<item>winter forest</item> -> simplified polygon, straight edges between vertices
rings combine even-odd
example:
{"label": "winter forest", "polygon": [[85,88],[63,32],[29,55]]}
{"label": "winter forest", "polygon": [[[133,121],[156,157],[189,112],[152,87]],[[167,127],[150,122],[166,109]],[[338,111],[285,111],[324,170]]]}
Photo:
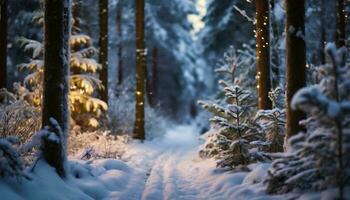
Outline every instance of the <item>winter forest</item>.
{"label": "winter forest", "polygon": [[0,200],[7,200],[345,200],[350,198],[350,27],[349,20],[350,0],[45,0],[0,0]]}

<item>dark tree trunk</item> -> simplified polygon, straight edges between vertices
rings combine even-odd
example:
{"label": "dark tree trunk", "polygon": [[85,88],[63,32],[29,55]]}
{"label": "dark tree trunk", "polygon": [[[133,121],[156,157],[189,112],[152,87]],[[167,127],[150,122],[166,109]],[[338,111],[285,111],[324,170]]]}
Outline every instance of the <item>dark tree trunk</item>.
{"label": "dark tree trunk", "polygon": [[99,0],[99,24],[100,28],[99,43],[99,61],[102,66],[102,70],[100,72],[100,80],[101,80],[104,87],[104,90],[101,91],[101,99],[107,103],[108,105],[108,0]]}
{"label": "dark tree trunk", "polygon": [[338,48],[345,46],[346,37],[345,30],[345,0],[337,0],[337,12],[336,29],[336,44]]}
{"label": "dark tree trunk", "polygon": [[7,13],[8,5],[8,1],[6,0],[0,0],[0,88],[7,88],[7,25],[8,11]]}
{"label": "dark tree trunk", "polygon": [[272,104],[268,96],[269,91],[271,90],[270,67],[270,53],[269,49],[270,44],[269,21],[269,4],[268,0],[256,0],[256,42],[257,46],[256,47],[257,63],[258,93],[258,105],[259,109],[271,109]]}
{"label": "dark tree trunk", "polygon": [[122,14],[123,10],[122,9],[122,5],[120,1],[117,6],[116,21],[117,32],[118,38],[118,45],[117,49],[118,65],[118,80],[117,84],[120,85],[122,84],[123,80],[123,53],[122,36],[123,38],[122,29]]}
{"label": "dark tree trunk", "polygon": [[135,96],[136,100],[135,111],[135,122],[133,134],[133,138],[143,140],[145,139],[144,116],[144,105],[145,77],[146,59],[145,38],[145,26],[144,22],[145,22],[144,16],[145,0],[135,0],[136,6],[135,12],[136,42],[136,87]]}
{"label": "dark tree trunk", "polygon": [[48,140],[44,140],[45,144],[43,145],[44,159],[51,165],[56,168],[56,170],[61,177],[65,177],[66,175],[65,169],[66,151],[66,139],[68,134],[70,117],[69,112],[68,100],[69,86],[69,66],[70,50],[69,46],[70,30],[70,21],[71,17],[70,10],[70,0],[45,0],[44,31],[44,46],[45,50],[44,57],[44,81],[42,126],[51,125],[50,119],[52,118],[56,120],[61,128],[62,132],[60,135],[58,131],[54,131],[60,139],[62,145],[54,144]]}
{"label": "dark tree trunk", "polygon": [[301,131],[301,127],[299,124],[299,122],[304,116],[302,112],[293,110],[291,107],[291,101],[295,93],[300,89],[305,86],[305,79],[306,57],[305,42],[303,36],[305,33],[304,11],[305,9],[304,0],[286,0],[286,43],[287,56],[286,65],[286,108],[287,125],[286,126],[286,141],[292,136],[296,134]]}

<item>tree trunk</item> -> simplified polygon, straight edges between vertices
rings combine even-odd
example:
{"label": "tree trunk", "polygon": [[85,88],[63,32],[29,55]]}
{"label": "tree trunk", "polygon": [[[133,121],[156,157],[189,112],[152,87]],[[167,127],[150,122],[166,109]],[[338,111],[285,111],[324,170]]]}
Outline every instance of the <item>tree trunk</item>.
{"label": "tree trunk", "polygon": [[8,3],[7,0],[0,0],[0,88],[7,88],[7,21],[8,15],[7,11],[8,7]]}
{"label": "tree trunk", "polygon": [[100,79],[102,82],[103,87],[104,85],[104,90],[101,91],[101,99],[107,103],[108,105],[108,0],[99,0],[99,24],[100,28],[99,43],[99,61],[102,66],[102,70],[100,72]]}
{"label": "tree trunk", "polygon": [[121,2],[118,2],[117,8],[116,19],[116,23],[118,39],[119,42],[118,43],[117,55],[118,59],[118,80],[117,84],[120,85],[122,84],[123,80],[123,53],[122,36],[123,38],[122,29],[122,15],[123,9],[122,11],[122,6]]}
{"label": "tree trunk", "polygon": [[61,145],[53,145],[46,139],[43,146],[44,158],[49,164],[53,166],[61,177],[65,177],[66,175],[65,169],[66,151],[66,140],[69,128],[69,119],[70,119],[68,102],[69,103],[68,95],[69,91],[69,67],[70,49],[69,45],[70,31],[70,21],[71,17],[70,8],[70,0],[45,0],[44,29],[44,46],[45,50],[44,57],[44,81],[42,121],[43,127],[51,124],[51,118],[55,119],[62,130],[62,134],[55,132],[60,139]]}
{"label": "tree trunk", "polygon": [[346,37],[345,30],[345,4],[344,0],[337,0],[337,12],[336,29],[336,44],[338,48],[345,46]]}
{"label": "tree trunk", "polygon": [[135,96],[136,100],[135,113],[135,122],[133,134],[133,138],[143,140],[145,139],[144,116],[144,101],[145,79],[146,57],[147,52],[145,48],[145,37],[144,39],[145,33],[144,14],[145,0],[135,0],[136,6],[135,16],[136,34],[136,87]]}
{"label": "tree trunk", "polygon": [[305,4],[304,0],[286,0],[286,52],[287,50],[286,67],[286,114],[287,120],[286,129],[286,141],[292,136],[298,133],[301,129],[299,122],[304,116],[302,112],[298,111],[292,110],[291,105],[291,101],[295,93],[300,89],[305,86],[305,79],[306,57],[305,43],[304,38],[305,33],[304,14]]}
{"label": "tree trunk", "polygon": [[270,53],[269,49],[270,44],[269,21],[269,4],[268,0],[256,0],[256,46],[257,66],[258,72],[257,70],[258,88],[258,105],[259,109],[271,109],[272,104],[268,96],[269,91],[271,90],[270,69]]}

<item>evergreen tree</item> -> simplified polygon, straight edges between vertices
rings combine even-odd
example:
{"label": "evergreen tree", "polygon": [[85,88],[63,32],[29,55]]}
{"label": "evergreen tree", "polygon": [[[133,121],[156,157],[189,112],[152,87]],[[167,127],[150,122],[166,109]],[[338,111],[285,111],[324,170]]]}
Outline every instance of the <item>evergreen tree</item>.
{"label": "evergreen tree", "polygon": [[69,129],[69,100],[68,96],[69,90],[69,67],[70,49],[69,45],[70,35],[70,9],[71,5],[69,0],[58,0],[54,1],[50,0],[45,0],[44,28],[45,36],[44,47],[45,51],[44,56],[44,76],[43,105],[42,126],[52,125],[54,118],[59,123],[55,125],[53,132],[56,134],[56,138],[51,137],[47,137],[43,141],[43,155],[45,160],[56,169],[57,173],[62,177],[66,177],[65,165],[67,148],[66,141]]}
{"label": "evergreen tree", "polygon": [[299,121],[303,118],[302,112],[298,111],[294,111],[291,107],[291,101],[295,93],[301,88],[305,85],[306,52],[305,47],[305,39],[304,20],[305,4],[304,0],[286,0],[286,29],[287,33],[286,40],[287,57],[286,70],[286,78],[287,82],[286,87],[286,107],[287,127],[286,140],[292,136],[298,133],[301,129],[299,125]]}
{"label": "evergreen tree", "polygon": [[[69,98],[71,117],[72,121],[80,125],[95,127],[99,125],[98,119],[103,112],[107,110],[107,104],[103,101],[94,97],[95,88],[101,90],[103,87],[99,79],[95,78],[94,74],[101,69],[101,65],[96,62],[92,57],[98,52],[92,45],[91,39],[89,36],[79,33],[79,27],[72,27],[72,35],[69,40],[71,53],[70,56],[70,87]],[[23,98],[30,104],[38,107],[42,105],[42,101],[43,89],[42,85],[44,69],[43,54],[44,51],[42,43],[37,41],[24,38],[19,40],[25,51],[32,51],[31,60],[27,63],[23,63],[18,66],[20,71],[26,71],[30,74],[24,78],[24,85],[28,91],[25,92]],[[32,20],[37,24],[43,26],[43,14],[37,11]],[[78,17],[74,17],[73,22],[78,19]]]}
{"label": "evergreen tree", "polygon": [[[227,48],[231,45],[238,47],[245,43],[249,44],[252,40],[254,27],[254,22],[246,23],[247,19],[235,10],[234,6],[236,6],[244,11],[245,16],[253,16],[254,12],[253,7],[248,1],[232,0],[223,0],[219,1],[215,0],[208,0],[207,3],[207,12],[203,19],[205,26],[199,33],[199,40],[203,47],[203,53],[206,60],[209,66],[214,66],[217,61],[217,58],[224,54]],[[214,69],[212,67],[211,71]]]}
{"label": "evergreen tree", "polygon": [[7,30],[8,8],[8,4],[7,0],[1,0],[0,3],[0,88],[7,88]]}
{"label": "evergreen tree", "polygon": [[318,67],[318,72],[321,76],[321,80],[318,84],[303,88],[296,93],[292,101],[293,108],[303,110],[309,117],[301,122],[306,129],[306,131],[292,137],[289,141],[288,152],[279,156],[272,164],[269,170],[267,182],[268,184],[267,190],[271,193],[285,193],[297,189],[305,191],[319,191],[335,187],[339,187],[338,199],[344,199],[344,190],[345,186],[349,185],[349,162],[350,158],[349,149],[350,136],[349,117],[349,63],[346,63],[346,48],[336,50],[336,44],[328,44],[325,49],[329,56],[331,63],[324,65]]}

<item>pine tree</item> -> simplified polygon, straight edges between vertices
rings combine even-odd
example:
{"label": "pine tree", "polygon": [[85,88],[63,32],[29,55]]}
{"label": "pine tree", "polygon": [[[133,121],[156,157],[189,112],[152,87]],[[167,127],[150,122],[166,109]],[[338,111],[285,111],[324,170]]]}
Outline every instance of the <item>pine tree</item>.
{"label": "pine tree", "polygon": [[286,0],[286,29],[287,33],[286,40],[287,57],[286,74],[287,85],[286,86],[286,107],[287,127],[286,140],[292,136],[298,133],[301,129],[299,125],[299,121],[303,118],[302,112],[293,110],[290,104],[293,97],[296,92],[305,85],[306,52],[305,47],[304,13],[305,8],[304,0]]}
{"label": "pine tree", "polygon": [[100,28],[99,39],[99,62],[100,62],[102,66],[102,70],[100,72],[100,79],[104,88],[101,92],[101,99],[108,104],[108,0],[99,0],[99,24]]}
{"label": "pine tree", "polygon": [[271,102],[268,96],[268,94],[271,88],[270,71],[270,35],[269,28],[270,24],[269,15],[269,4],[268,0],[255,0],[256,8],[256,28],[255,32],[256,36],[256,51],[257,63],[258,95],[258,105],[259,109],[271,109]]}
{"label": "pine tree", "polygon": [[146,64],[146,60],[147,52],[145,46],[145,0],[136,0],[135,16],[136,38],[136,87],[135,96],[136,100],[135,111],[135,121],[133,133],[133,138],[143,140],[145,139],[144,116],[145,114],[145,104],[144,106],[145,100],[145,80]]}
{"label": "pine tree", "polygon": [[[107,104],[103,101],[93,97],[96,89],[101,90],[103,87],[99,79],[95,78],[94,74],[101,69],[101,65],[96,62],[92,57],[98,52],[92,45],[92,42],[90,37],[81,33],[78,27],[72,27],[72,35],[70,38],[70,46],[71,54],[69,62],[70,62],[70,84],[69,101],[70,105],[71,121],[80,125],[92,127],[97,127],[99,124],[98,119],[103,112],[107,110]],[[28,76],[25,77],[24,81],[24,85],[27,90],[25,93],[23,98],[30,104],[39,108],[42,104],[42,99],[43,89],[42,85],[44,69],[43,54],[44,50],[41,42],[24,38],[19,40],[25,51],[32,51],[31,59],[29,62],[18,65],[19,70],[29,72]],[[33,21],[38,25],[42,26],[44,21],[42,12],[38,12],[33,16]],[[79,18],[74,16],[73,22]]]}
{"label": "pine tree", "polygon": [[8,4],[7,0],[1,0],[0,3],[0,88],[6,88],[7,86],[7,18],[8,8]]}
{"label": "pine tree", "polygon": [[336,43],[339,48],[346,45],[346,34],[345,13],[345,1],[343,0],[336,0],[337,7],[336,28]]}
{"label": "pine tree", "polygon": [[[288,152],[279,156],[272,164],[268,172],[267,187],[268,192],[273,193],[285,193],[293,190],[314,191],[320,191],[336,187],[340,188],[339,189],[338,199],[344,199],[344,188],[349,185],[349,181],[350,173],[349,168],[350,154],[348,153],[350,149],[350,125],[349,121],[350,117],[349,80],[349,63],[346,63],[346,49],[342,48],[337,51],[336,45],[331,43],[326,46],[326,52],[328,53],[331,63],[324,65],[318,67],[318,72],[321,76],[321,80],[318,84],[303,88],[296,93],[292,101],[293,108],[302,110],[307,114],[308,118],[302,121],[306,131],[292,137],[289,141]],[[336,199],[336,196],[328,198]]]}
{"label": "pine tree", "polygon": [[43,152],[44,159],[55,168],[58,174],[62,177],[66,176],[65,166],[66,154],[66,141],[69,129],[69,100],[68,96],[69,90],[69,67],[70,49],[69,45],[70,33],[70,9],[71,5],[69,0],[45,0],[44,29],[45,38],[44,47],[45,51],[44,56],[44,79],[43,102],[43,110],[42,121],[43,127],[51,125],[53,119],[57,120],[59,130],[53,131],[60,140],[56,141],[49,137],[44,139]]}

